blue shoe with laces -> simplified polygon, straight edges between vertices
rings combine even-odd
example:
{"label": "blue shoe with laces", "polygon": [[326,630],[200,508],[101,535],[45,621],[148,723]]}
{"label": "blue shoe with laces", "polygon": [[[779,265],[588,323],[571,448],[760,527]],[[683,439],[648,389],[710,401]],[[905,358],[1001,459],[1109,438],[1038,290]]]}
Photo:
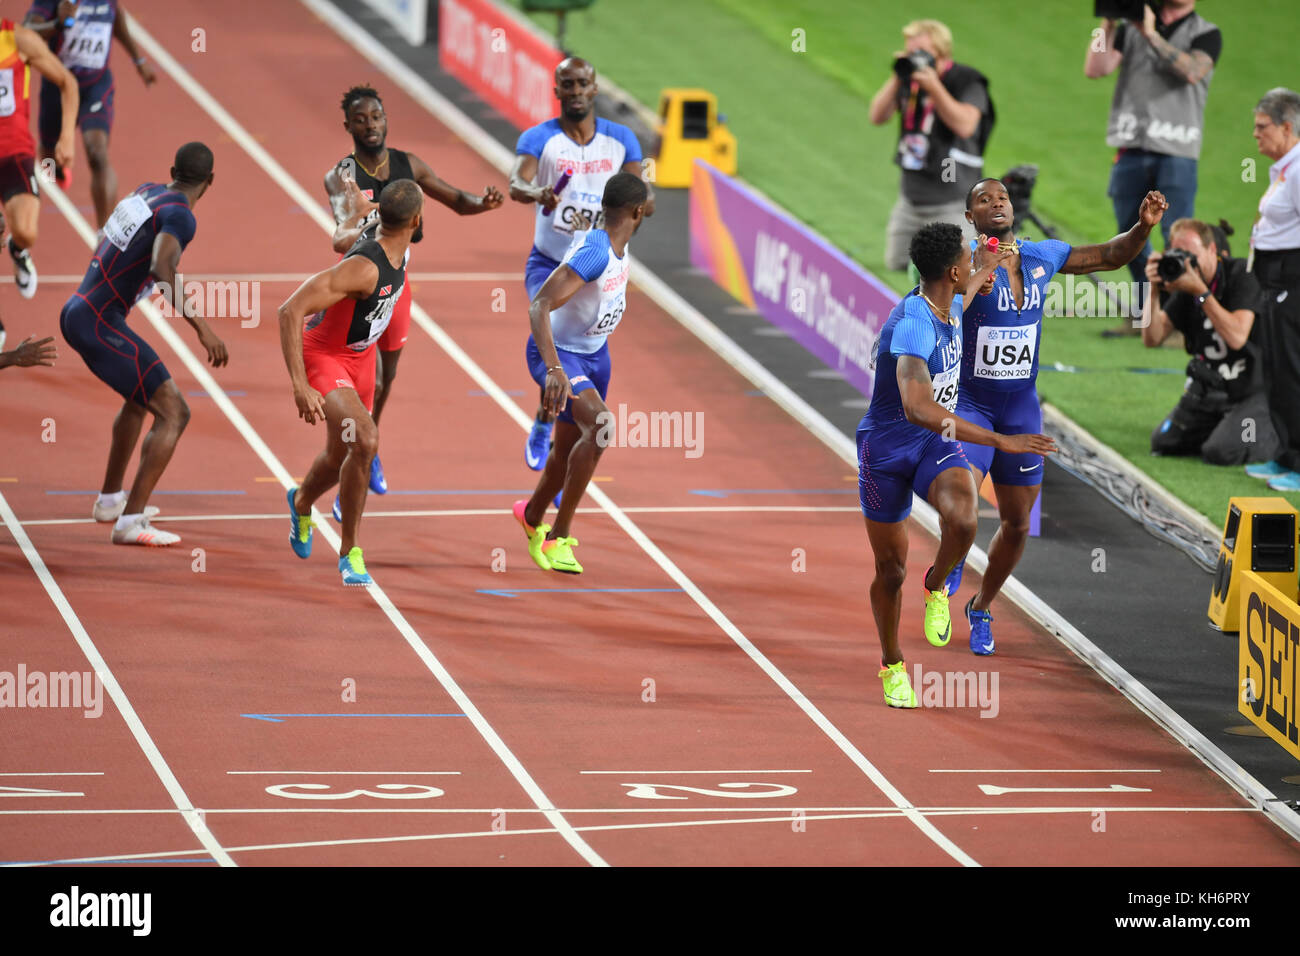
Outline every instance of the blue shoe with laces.
{"label": "blue shoe with laces", "polygon": [[301,515],[296,511],[295,501],[297,486],[289,490],[287,494],[287,500],[291,518],[291,530],[289,536],[289,541],[294,552],[299,557],[305,559],[311,555],[313,523],[311,514]]}
{"label": "blue shoe with laces", "polygon": [[1287,492],[1300,492],[1300,473],[1292,471],[1283,471],[1282,473],[1268,480],[1267,487],[1273,490]]}
{"label": "blue shoe with laces", "polygon": [[362,587],[371,585],[373,582],[365,567],[361,547],[353,547],[346,556],[339,558],[339,568],[342,578],[342,583],[346,586],[358,586]]}
{"label": "blue shoe with laces", "polygon": [[975,655],[986,656],[994,654],[995,650],[995,643],[991,631],[992,615],[986,610],[973,610],[974,595],[964,609],[970,628],[970,648]]}
{"label": "blue shoe with laces", "polygon": [[542,471],[549,453],[553,423],[545,423],[534,420],[526,445],[525,458],[527,466],[534,471]]}

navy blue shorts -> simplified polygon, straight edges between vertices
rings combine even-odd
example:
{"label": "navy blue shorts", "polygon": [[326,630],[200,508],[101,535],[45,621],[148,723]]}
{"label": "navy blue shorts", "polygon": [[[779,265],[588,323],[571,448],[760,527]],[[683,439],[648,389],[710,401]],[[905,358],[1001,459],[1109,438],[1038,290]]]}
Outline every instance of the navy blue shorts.
{"label": "navy blue shorts", "polygon": [[551,273],[558,267],[559,263],[542,254],[534,247],[530,252],[525,265],[525,286],[528,297],[530,303]]}
{"label": "navy blue shorts", "polygon": [[106,314],[101,317],[87,301],[75,294],[65,305],[60,314],[60,329],[66,342],[79,353],[92,372],[127,400],[146,407],[157,388],[172,377],[151,346],[126,325],[125,315]]}
{"label": "navy blue shorts", "polygon": [[[114,100],[115,86],[112,71],[106,68],[97,80],[90,84],[79,86],[80,101],[76,126],[81,130],[100,129],[107,133],[111,132],[114,115]],[[52,151],[58,140],[62,124],[62,104],[58,87],[42,77],[38,125],[41,145],[47,152]]]}
{"label": "navy blue shorts", "polygon": [[[606,397],[611,374],[611,363],[607,340],[596,352],[588,354],[578,353],[556,348],[561,364],[569,380],[572,392],[576,395],[586,390],[595,388],[603,401]],[[534,340],[530,334],[526,349],[526,359],[530,373],[535,382],[544,388],[547,369]],[[561,420],[574,425],[570,399],[557,417]]]}
{"label": "navy blue shorts", "polygon": [[[991,390],[968,385],[963,382],[960,388],[956,412],[958,416],[992,431],[1007,435],[1026,433],[1042,433],[1042,414],[1036,390],[1033,386],[1011,390]],[[990,475],[994,484],[1014,486],[1034,486],[1042,483],[1044,457],[1033,453],[1011,454],[998,451],[991,446],[970,444],[967,453],[971,465],[982,473]]]}
{"label": "navy blue shorts", "polygon": [[859,495],[863,514],[874,522],[893,523],[902,521],[910,515],[913,493],[926,500],[933,480],[942,472],[951,468],[968,469],[969,463],[962,443],[904,421],[896,424],[881,426],[860,425],[857,434],[859,462]]}

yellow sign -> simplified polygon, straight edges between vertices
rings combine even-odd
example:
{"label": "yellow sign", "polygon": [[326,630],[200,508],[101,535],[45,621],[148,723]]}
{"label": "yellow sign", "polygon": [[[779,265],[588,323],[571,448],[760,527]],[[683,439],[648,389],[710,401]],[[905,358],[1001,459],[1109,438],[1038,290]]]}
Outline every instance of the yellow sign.
{"label": "yellow sign", "polygon": [[1219,555],[1214,574],[1208,612],[1211,625],[1226,632],[1234,631],[1240,619],[1240,574],[1248,570],[1260,574],[1266,582],[1288,594],[1294,602],[1297,592],[1297,537],[1300,515],[1290,503],[1281,497],[1232,497],[1229,503]]}
{"label": "yellow sign", "polygon": [[1239,668],[1238,699],[1240,712],[1296,758],[1300,760],[1300,729],[1297,725],[1297,705],[1300,697],[1300,606],[1290,597],[1268,583],[1259,575],[1244,569],[1240,574],[1240,597]]}
{"label": "yellow sign", "polygon": [[716,96],[703,89],[671,88],[662,91],[660,102],[660,140],[653,184],[667,188],[683,188],[691,186],[694,159],[701,159],[727,175],[735,175],[737,168],[737,144],[734,135],[727,129],[723,117],[718,114]]}

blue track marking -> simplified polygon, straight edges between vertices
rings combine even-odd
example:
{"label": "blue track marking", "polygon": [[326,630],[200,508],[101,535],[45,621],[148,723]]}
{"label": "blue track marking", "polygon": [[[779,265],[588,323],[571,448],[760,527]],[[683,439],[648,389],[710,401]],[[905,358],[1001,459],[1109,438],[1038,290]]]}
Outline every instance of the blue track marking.
{"label": "blue track marking", "polygon": [[379,717],[402,718],[418,717],[422,718],[439,717],[465,717],[465,713],[365,713],[343,712],[341,713],[245,713],[240,716],[270,722],[283,722],[288,718],[325,717]]}
{"label": "blue track marking", "polygon": [[838,489],[691,489],[691,494],[709,497],[724,498],[730,495],[765,494],[807,494],[858,495],[858,490],[840,488]]}
{"label": "blue track marking", "polygon": [[506,597],[511,597],[523,593],[682,593],[682,588],[504,588],[500,589],[478,589],[475,593]]}

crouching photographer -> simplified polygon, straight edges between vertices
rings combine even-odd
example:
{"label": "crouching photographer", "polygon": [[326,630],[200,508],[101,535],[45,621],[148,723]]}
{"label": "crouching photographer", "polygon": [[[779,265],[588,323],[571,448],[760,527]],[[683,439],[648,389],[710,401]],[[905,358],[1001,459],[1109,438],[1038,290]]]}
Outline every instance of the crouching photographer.
{"label": "crouching photographer", "polygon": [[1143,345],[1158,347],[1174,329],[1182,333],[1190,357],[1184,393],[1175,408],[1150,437],[1153,455],[1199,455],[1209,464],[1231,465],[1272,460],[1279,444],[1268,409],[1256,321],[1260,288],[1244,261],[1226,255],[1226,240],[1217,240],[1214,229],[1201,221],[1184,218],[1171,225],[1169,250],[1149,258],[1144,271],[1152,289],[1144,304]]}

